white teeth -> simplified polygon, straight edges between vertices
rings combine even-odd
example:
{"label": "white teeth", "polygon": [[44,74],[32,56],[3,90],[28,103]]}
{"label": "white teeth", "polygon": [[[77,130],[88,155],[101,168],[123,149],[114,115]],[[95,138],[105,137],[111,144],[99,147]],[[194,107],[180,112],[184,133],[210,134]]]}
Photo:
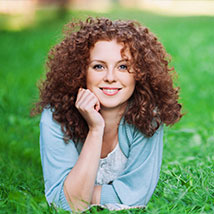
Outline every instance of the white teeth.
{"label": "white teeth", "polygon": [[103,89],[103,91],[105,91],[107,93],[112,94],[116,92],[117,91],[119,90],[117,89]]}

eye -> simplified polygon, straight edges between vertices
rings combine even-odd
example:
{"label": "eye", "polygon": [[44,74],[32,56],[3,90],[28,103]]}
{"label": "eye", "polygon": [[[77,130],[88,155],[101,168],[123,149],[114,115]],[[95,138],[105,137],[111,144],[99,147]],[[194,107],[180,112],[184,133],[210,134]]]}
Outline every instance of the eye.
{"label": "eye", "polygon": [[103,70],[104,69],[103,65],[99,64],[97,64],[93,66],[93,69],[98,70]]}
{"label": "eye", "polygon": [[123,64],[119,66],[119,70],[128,70],[128,66],[124,64]]}

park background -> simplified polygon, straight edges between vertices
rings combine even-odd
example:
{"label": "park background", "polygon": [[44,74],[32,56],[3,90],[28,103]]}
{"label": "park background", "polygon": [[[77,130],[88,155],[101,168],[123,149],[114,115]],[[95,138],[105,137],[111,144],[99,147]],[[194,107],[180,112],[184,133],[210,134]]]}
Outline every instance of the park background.
{"label": "park background", "polygon": [[[176,82],[180,87],[180,101],[183,105],[183,111],[185,115],[177,125],[165,128],[163,160],[159,183],[146,209],[140,210],[119,211],[114,213],[183,213],[214,213],[214,80],[214,1],[210,0],[206,1],[194,0],[190,1],[176,0],[135,0],[131,1],[125,0],[75,0],[71,1],[61,0],[0,0],[0,152],[0,213],[68,213],[48,206],[44,194],[44,187],[39,150],[39,124],[40,116],[30,118],[30,110],[38,99],[38,81],[45,78],[45,63],[49,49],[62,39],[62,29],[64,25],[73,19],[84,19],[89,16],[98,17],[107,17],[113,19],[132,19],[137,20],[151,29],[158,37],[172,58],[171,65],[175,67],[178,75]],[[91,209],[90,213],[97,213],[98,211]],[[99,213],[109,213],[106,209]]]}

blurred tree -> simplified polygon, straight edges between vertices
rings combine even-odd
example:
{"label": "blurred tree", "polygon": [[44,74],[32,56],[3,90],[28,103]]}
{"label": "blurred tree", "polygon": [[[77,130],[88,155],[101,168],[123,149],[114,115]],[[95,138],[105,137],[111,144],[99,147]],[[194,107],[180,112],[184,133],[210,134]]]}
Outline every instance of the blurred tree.
{"label": "blurred tree", "polygon": [[42,6],[51,7],[56,7],[58,11],[58,14],[59,18],[65,18],[67,14],[71,4],[72,0],[38,0],[38,4]]}

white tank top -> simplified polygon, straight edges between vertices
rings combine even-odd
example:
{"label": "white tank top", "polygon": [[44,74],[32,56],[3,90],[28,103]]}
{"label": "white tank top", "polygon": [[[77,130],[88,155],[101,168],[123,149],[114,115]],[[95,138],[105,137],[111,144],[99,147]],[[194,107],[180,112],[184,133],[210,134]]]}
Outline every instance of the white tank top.
{"label": "white tank top", "polygon": [[113,151],[108,154],[107,157],[100,159],[97,175],[96,179],[96,183],[97,185],[108,184],[117,178],[123,171],[125,167],[127,160],[126,156],[123,153],[120,148],[119,143],[117,143],[117,144]]}

